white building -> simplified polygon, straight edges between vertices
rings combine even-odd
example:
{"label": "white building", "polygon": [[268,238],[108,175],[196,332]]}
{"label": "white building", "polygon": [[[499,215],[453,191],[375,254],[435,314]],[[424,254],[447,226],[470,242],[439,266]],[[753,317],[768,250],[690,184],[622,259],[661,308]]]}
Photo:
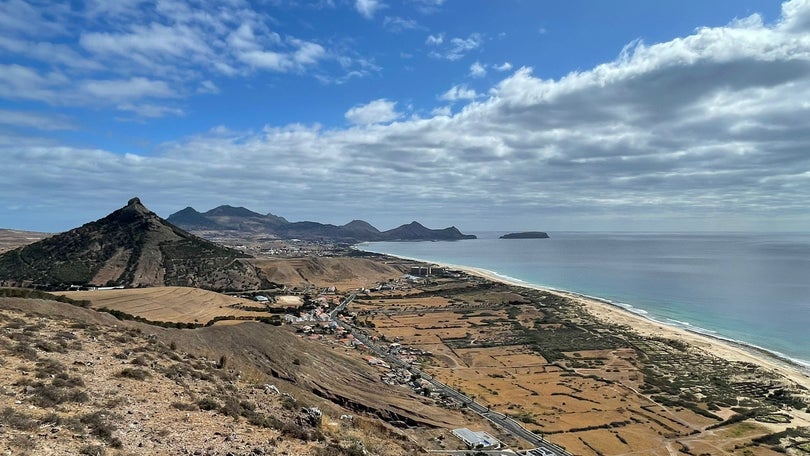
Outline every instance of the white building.
{"label": "white building", "polygon": [[469,449],[496,449],[500,448],[501,444],[499,441],[487,433],[482,431],[476,432],[463,427],[452,431],[454,435],[465,443]]}

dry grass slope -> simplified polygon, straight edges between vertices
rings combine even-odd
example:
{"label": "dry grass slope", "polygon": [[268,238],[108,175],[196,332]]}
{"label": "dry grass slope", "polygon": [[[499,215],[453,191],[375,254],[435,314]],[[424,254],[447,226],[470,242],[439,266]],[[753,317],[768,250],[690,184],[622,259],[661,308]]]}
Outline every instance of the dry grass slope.
{"label": "dry grass slope", "polygon": [[88,300],[95,309],[104,308],[117,310],[153,321],[196,323],[204,324],[219,316],[250,317],[267,317],[268,313],[239,310],[237,306],[258,306],[256,302],[201,289],[185,287],[155,287],[153,288],[142,288],[90,291],[62,292],[57,294],[78,300]]}
{"label": "dry grass slope", "polygon": [[342,290],[372,286],[376,282],[401,275],[403,270],[398,267],[363,258],[339,258],[325,257],[319,258],[310,258],[282,259],[250,259],[250,263],[259,268],[269,281],[297,286],[310,284],[317,286],[335,286]]}

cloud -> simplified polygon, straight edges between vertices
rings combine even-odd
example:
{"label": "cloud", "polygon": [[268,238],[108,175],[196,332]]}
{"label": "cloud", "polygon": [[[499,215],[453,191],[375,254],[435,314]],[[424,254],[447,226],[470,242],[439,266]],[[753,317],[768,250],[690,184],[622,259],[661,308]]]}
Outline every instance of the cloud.
{"label": "cloud", "polygon": [[219,94],[220,90],[215,83],[209,80],[201,81],[199,88],[197,90],[198,93],[215,94]]}
{"label": "cloud", "polygon": [[[547,229],[622,229],[645,226],[668,230],[713,228],[719,219],[736,221],[725,229],[805,229],[810,223],[806,202],[810,200],[810,105],[802,94],[810,93],[810,44],[803,31],[804,3],[785,3],[782,18],[770,25],[753,15],[725,26],[696,29],[692,34],[661,43],[631,43],[612,60],[556,79],[543,78],[528,67],[518,68],[481,95],[464,86],[455,86],[441,96],[431,118],[403,118],[394,100],[380,99],[349,109],[344,116],[353,126],[326,128],[316,125],[271,125],[259,132],[223,129],[162,144],[148,154],[129,156],[104,150],[42,143],[38,137],[0,136],[5,178],[0,181],[0,209],[20,204],[43,220],[63,220],[62,230],[85,222],[87,213],[102,215],[135,195],[163,216],[189,205],[204,209],[227,203],[278,213],[292,220],[313,219],[343,223],[360,216],[386,229],[413,218],[435,227],[457,224],[462,230],[504,228],[501,221]],[[0,91],[27,88],[48,92],[67,84],[63,75],[8,65],[0,66]],[[108,81],[131,81],[123,77]]]}
{"label": "cloud", "polygon": [[414,30],[424,28],[419,25],[417,21],[396,16],[392,17],[386,16],[383,21],[383,25],[389,30],[393,32],[398,33],[407,30]]}
{"label": "cloud", "polygon": [[810,31],[810,1],[806,0],[791,0],[782,4],[782,13],[784,19],[781,24],[782,28],[790,32],[799,33]]}
{"label": "cloud", "polygon": [[433,46],[441,45],[444,41],[444,34],[438,34],[436,35],[429,35],[426,40],[426,44]]}
{"label": "cloud", "polygon": [[446,0],[409,0],[416,5],[417,10],[424,14],[431,14],[435,13],[440,10],[441,6],[445,3]]}
{"label": "cloud", "polygon": [[119,110],[134,113],[140,118],[159,118],[169,116],[181,116],[185,114],[183,110],[179,108],[171,106],[161,105],[150,103],[140,103],[136,104],[130,103],[122,103],[116,106]]}
{"label": "cloud", "polygon": [[377,10],[385,7],[386,6],[377,0],[355,0],[355,9],[363,16],[369,19],[373,17]]}
{"label": "cloud", "polygon": [[80,90],[96,98],[106,99],[115,102],[135,99],[148,98],[171,98],[178,95],[170,88],[166,82],[139,77],[122,80],[90,80],[83,82],[80,86]]}
{"label": "cloud", "polygon": [[67,29],[66,23],[59,21],[69,14],[70,7],[66,4],[50,3],[47,8],[38,9],[23,0],[8,0],[0,3],[0,29],[6,34],[18,34],[24,36],[38,37],[60,35],[64,34]]}
{"label": "cloud", "polygon": [[0,109],[0,125],[4,125],[17,127],[30,128],[41,130],[75,130],[77,127],[74,122],[63,116],[46,115],[37,113],[16,111]]}
{"label": "cloud", "polygon": [[[6,94],[10,99],[42,101],[57,106],[124,107],[120,99],[103,100],[104,84],[93,81],[149,81],[171,88],[171,95],[150,90],[143,91],[144,100],[131,100],[133,106],[158,106],[148,98],[165,97],[188,97],[199,92],[216,93],[211,85],[219,78],[250,78],[262,72],[308,75],[321,80],[340,81],[367,76],[380,70],[350,46],[333,39],[327,43],[283,33],[273,29],[279,22],[264,11],[240,0],[213,0],[207,3],[167,0],[146,4],[139,0],[123,0],[114,2],[90,1],[73,4],[49,4],[48,8],[21,0],[11,0],[0,3],[0,26],[5,32],[0,38],[0,50],[6,58],[4,64],[10,71],[0,76],[0,95]],[[136,110],[142,112],[182,113],[183,108],[162,106],[158,109]],[[362,1],[357,3],[370,13],[383,7],[382,2]]]}
{"label": "cloud", "polygon": [[345,118],[354,124],[367,125],[365,124],[388,123],[402,116],[396,112],[396,102],[383,99],[378,99],[363,105],[359,105],[351,108],[345,114]]}
{"label": "cloud", "polygon": [[487,73],[486,67],[479,62],[477,61],[470,66],[470,73],[469,73],[471,77],[482,77],[486,75]]}
{"label": "cloud", "polygon": [[500,65],[495,65],[491,67],[497,71],[501,71],[502,72],[511,70],[513,68],[512,64],[508,62],[505,62]]}
{"label": "cloud", "polygon": [[450,116],[452,115],[452,111],[450,106],[444,106],[440,107],[434,108],[431,112],[432,115],[437,116]]}
{"label": "cloud", "polygon": [[458,85],[453,87],[439,97],[439,99],[453,102],[461,100],[474,100],[478,95],[473,89],[469,89],[466,85]]}
{"label": "cloud", "polygon": [[426,43],[433,46],[443,45],[440,49],[430,52],[430,56],[437,58],[453,61],[459,60],[471,51],[480,47],[483,43],[483,36],[477,33],[473,33],[466,38],[452,38],[445,43],[444,36],[440,35],[436,36],[430,35]]}
{"label": "cloud", "polygon": [[54,71],[41,73],[32,68],[16,64],[0,64],[0,96],[10,99],[22,99],[44,101],[58,104],[60,100],[60,89],[69,83],[69,79],[60,72]]}

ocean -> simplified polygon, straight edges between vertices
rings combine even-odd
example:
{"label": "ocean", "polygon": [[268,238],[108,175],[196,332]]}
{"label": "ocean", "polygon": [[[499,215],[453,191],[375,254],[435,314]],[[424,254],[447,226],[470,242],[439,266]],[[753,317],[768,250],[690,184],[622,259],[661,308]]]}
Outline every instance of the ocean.
{"label": "ocean", "polygon": [[601,299],[659,322],[761,348],[810,368],[810,233],[641,233],[549,232],[550,239],[510,240],[498,239],[500,232],[475,233],[480,239],[448,242],[376,242],[357,245],[362,250],[422,260],[485,269],[504,277],[539,286],[569,291]]}

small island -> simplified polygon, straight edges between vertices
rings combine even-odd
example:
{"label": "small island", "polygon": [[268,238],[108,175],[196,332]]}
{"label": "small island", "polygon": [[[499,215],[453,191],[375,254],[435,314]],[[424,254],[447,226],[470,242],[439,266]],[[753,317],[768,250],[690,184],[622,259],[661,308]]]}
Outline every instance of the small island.
{"label": "small island", "polygon": [[546,232],[534,231],[524,232],[511,233],[500,236],[500,239],[542,239],[549,238],[549,236]]}

